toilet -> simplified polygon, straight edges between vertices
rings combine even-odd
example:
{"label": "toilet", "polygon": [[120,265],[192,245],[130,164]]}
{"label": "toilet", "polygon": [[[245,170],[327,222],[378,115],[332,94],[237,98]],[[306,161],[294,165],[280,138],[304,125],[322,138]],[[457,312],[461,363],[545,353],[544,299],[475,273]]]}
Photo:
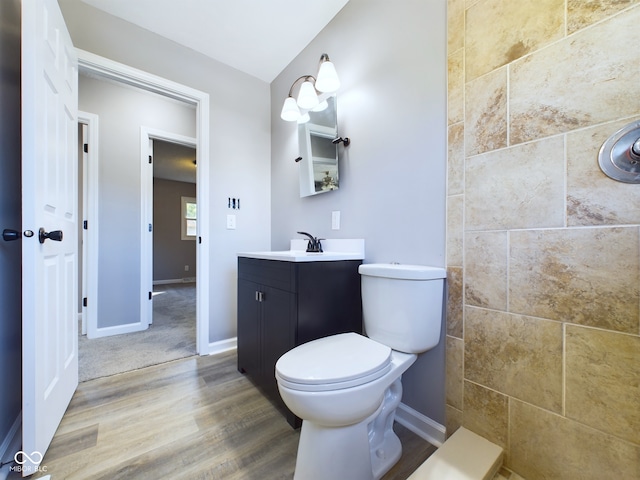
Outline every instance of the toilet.
{"label": "toilet", "polygon": [[368,480],[381,478],[400,458],[403,449],[393,430],[394,415],[402,396],[401,375],[416,361],[417,355],[438,345],[441,331],[445,269],[435,267],[393,264],[362,264],[360,270],[365,336],[355,333],[338,334],[305,343],[284,354],[276,364],[276,379],[281,397],[290,410],[303,420],[300,434],[294,480],[327,480],[332,479]]}

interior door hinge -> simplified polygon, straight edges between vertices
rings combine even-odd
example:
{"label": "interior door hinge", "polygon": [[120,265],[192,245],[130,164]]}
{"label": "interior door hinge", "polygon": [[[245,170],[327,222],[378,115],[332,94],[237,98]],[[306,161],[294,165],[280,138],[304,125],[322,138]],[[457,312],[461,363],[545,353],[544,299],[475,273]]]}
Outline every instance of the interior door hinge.
{"label": "interior door hinge", "polygon": [[89,221],[85,220],[83,222],[83,229],[86,230],[88,229],[88,222]]}
{"label": "interior door hinge", "polygon": [[149,159],[148,162],[150,164],[152,164],[152,157],[150,154],[148,158]]}
{"label": "interior door hinge", "polygon": [[152,293],[150,290],[148,293],[148,299],[151,300],[152,300]]}
{"label": "interior door hinge", "polygon": [[83,306],[86,307],[88,306],[88,301],[87,297],[84,297],[83,300]]}
{"label": "interior door hinge", "polygon": [[89,147],[87,143],[86,142],[83,146],[84,153],[88,153],[88,151]]}

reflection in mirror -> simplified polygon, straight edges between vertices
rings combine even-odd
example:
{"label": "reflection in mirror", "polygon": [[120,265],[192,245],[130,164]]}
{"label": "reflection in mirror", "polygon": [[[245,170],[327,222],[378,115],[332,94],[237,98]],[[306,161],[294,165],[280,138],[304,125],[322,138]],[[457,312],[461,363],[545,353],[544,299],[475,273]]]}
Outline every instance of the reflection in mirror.
{"label": "reflection in mirror", "polygon": [[335,94],[326,98],[326,107],[320,111],[308,111],[309,121],[298,125],[299,155],[303,159],[299,162],[300,174],[300,196],[304,197],[339,189],[339,181],[337,145],[332,142],[337,136],[337,123],[336,100]]}

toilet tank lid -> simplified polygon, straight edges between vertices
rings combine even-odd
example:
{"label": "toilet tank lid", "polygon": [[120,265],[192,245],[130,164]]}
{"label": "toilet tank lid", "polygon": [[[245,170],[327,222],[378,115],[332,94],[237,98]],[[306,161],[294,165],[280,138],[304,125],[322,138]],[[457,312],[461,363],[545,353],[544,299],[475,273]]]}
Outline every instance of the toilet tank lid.
{"label": "toilet tank lid", "polygon": [[417,265],[394,264],[363,264],[359,266],[359,272],[361,275],[391,278],[413,280],[427,280],[442,279],[446,278],[446,269],[439,267]]}

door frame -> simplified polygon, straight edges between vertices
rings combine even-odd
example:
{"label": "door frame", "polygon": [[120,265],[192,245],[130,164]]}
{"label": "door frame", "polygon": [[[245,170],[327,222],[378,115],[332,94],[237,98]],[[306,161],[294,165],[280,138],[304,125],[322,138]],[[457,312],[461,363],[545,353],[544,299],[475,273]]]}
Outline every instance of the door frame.
{"label": "door frame", "polygon": [[210,113],[209,94],[100,56],[77,48],[79,72],[87,73],[149,91],[196,106],[196,138],[197,182],[196,191],[199,207],[196,271],[197,320],[196,349],[198,354],[205,355],[210,354],[209,332],[210,244],[210,225],[208,212],[210,203],[209,188],[210,179],[209,138]]}
{"label": "door frame", "polygon": [[[149,154],[153,155],[151,148],[153,139],[182,145],[196,149],[196,159],[197,157],[197,139],[182,135],[145,126],[141,126],[140,147],[141,181],[142,185],[141,194],[141,210],[143,219],[141,233],[141,292],[153,292],[153,236],[155,232],[155,226],[153,220],[153,164],[148,162]],[[153,311],[152,302],[142,302],[141,303],[141,320],[148,325],[152,325]],[[199,293],[197,285],[200,280],[199,273],[200,266],[198,262],[199,252],[197,240],[202,234],[199,223],[199,211],[196,226],[196,305]],[[198,177],[196,168],[196,192],[198,189]],[[149,229],[147,225],[153,225]]]}
{"label": "door frame", "polygon": [[83,164],[82,193],[83,202],[81,223],[87,222],[88,229],[81,227],[82,245],[82,281],[80,285],[82,298],[92,299],[86,303],[82,302],[82,313],[81,317],[82,335],[87,334],[88,338],[95,338],[99,336],[97,331],[98,293],[97,276],[99,244],[98,204],[98,195],[91,193],[98,191],[99,181],[98,154],[99,150],[99,119],[98,115],[78,110],[78,123],[85,127],[83,142],[90,146],[83,154]]}

